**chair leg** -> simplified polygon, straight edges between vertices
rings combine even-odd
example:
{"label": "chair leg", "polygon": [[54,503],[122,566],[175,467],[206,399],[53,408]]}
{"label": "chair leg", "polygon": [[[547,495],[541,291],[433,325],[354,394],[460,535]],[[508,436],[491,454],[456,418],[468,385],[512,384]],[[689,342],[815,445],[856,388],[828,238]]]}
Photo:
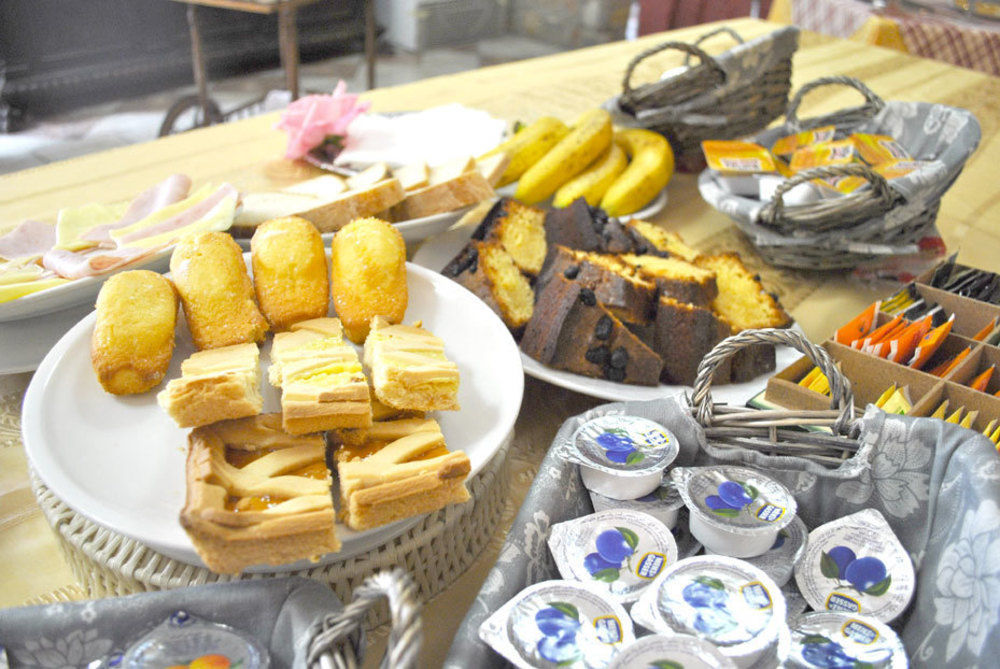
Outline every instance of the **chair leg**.
{"label": "chair leg", "polygon": [[286,88],[290,91],[293,99],[297,99],[299,92],[299,76],[298,72],[299,62],[299,53],[296,20],[296,9],[281,7],[278,12],[279,36],[279,52],[285,75]]}
{"label": "chair leg", "polygon": [[365,50],[367,65],[367,86],[369,90],[375,88],[376,46],[375,42],[376,38],[375,11],[374,5],[376,0],[364,0],[365,8]]}

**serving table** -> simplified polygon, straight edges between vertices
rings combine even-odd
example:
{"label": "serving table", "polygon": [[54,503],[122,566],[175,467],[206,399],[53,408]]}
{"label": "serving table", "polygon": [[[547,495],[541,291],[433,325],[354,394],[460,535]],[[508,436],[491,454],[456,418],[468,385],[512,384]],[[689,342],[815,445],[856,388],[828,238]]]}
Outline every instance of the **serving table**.
{"label": "serving table", "polygon": [[[0,177],[0,231],[26,218],[52,219],[60,207],[123,199],[175,172],[187,173],[195,182],[227,180],[247,190],[290,184],[313,175],[312,168],[281,160],[285,136],[273,129],[276,115],[267,115],[108,151]],[[957,250],[962,263],[996,270],[1000,249],[1000,190],[996,185],[996,167],[999,163],[1000,79],[890,50],[803,31],[793,70],[793,89],[822,75],[841,74],[860,78],[885,99],[937,102],[970,109],[982,124],[983,140],[964,172],[943,199],[938,224],[949,250]],[[619,92],[622,74],[634,55],[664,40],[693,41],[716,25],[707,25],[531,60],[477,70],[364,93],[376,112],[420,109],[447,102],[459,102],[510,120],[530,121],[544,114],[569,119]],[[19,410],[29,374],[0,377],[0,565],[0,606],[85,597],[59,551],[58,544],[32,494],[27,464],[19,435]],[[698,195],[694,175],[676,175],[669,187],[670,205],[654,219],[703,250],[737,250],[779,296],[811,340],[821,340],[846,318],[892,288],[887,285],[862,284],[845,273],[819,273],[771,268],[763,264],[727,217],[711,208]],[[509,488],[499,529],[474,565],[449,588],[429,602],[425,614],[424,666],[439,666],[458,625],[497,556],[502,540],[551,440],[563,420],[602,402],[528,378],[509,458]],[[855,92],[827,87],[807,96],[800,115],[809,116],[856,104]],[[748,39],[779,27],[774,24],[747,18],[725,23]],[[652,80],[661,70],[678,65],[680,60],[668,52],[645,63],[636,76]],[[729,46],[724,38],[704,43],[709,53]],[[383,637],[376,632],[371,638],[377,647]]]}

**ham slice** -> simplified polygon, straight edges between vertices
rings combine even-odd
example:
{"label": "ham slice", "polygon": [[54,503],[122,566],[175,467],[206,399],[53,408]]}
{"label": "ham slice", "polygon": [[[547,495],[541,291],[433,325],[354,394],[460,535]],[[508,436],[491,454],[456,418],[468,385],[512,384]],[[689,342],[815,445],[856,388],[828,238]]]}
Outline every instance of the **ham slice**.
{"label": "ham slice", "polygon": [[85,251],[74,252],[63,249],[51,249],[45,253],[42,259],[42,263],[45,268],[67,279],[75,279],[102,274],[134,262],[159,250],[160,247],[146,248],[130,248],[107,249],[97,248]]}
{"label": "ham slice", "polygon": [[0,257],[9,260],[16,260],[40,257],[55,245],[56,239],[56,228],[51,224],[30,220],[26,220],[8,233],[0,237]]}
{"label": "ham slice", "polygon": [[109,235],[109,231],[130,225],[169,205],[179,202],[187,197],[191,187],[191,179],[185,175],[174,174],[155,186],[148,189],[136,197],[131,203],[120,220],[114,223],[96,226],[82,235],[81,240],[93,242],[106,247],[112,247],[116,245]]}
{"label": "ham slice", "polygon": [[240,201],[240,192],[233,186],[225,182],[209,196],[177,214],[150,226],[146,226],[122,235],[113,236],[120,247],[135,244],[142,240],[178,231],[198,221],[207,215],[226,198],[232,198],[234,205]]}

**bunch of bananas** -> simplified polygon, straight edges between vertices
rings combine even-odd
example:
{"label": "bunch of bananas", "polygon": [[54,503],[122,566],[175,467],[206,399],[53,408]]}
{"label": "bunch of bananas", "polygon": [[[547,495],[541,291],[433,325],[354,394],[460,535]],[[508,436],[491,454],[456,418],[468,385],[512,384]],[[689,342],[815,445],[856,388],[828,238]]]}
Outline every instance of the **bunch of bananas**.
{"label": "bunch of bananas", "polygon": [[571,127],[552,117],[543,117],[519,130],[513,137],[489,152],[486,156],[503,151],[510,155],[510,161],[498,184],[502,186],[517,181],[516,199],[529,204],[535,204],[551,197],[554,207],[565,207],[582,195],[590,205],[599,206],[613,216],[629,215],[647,205],[665,186],[673,174],[674,158],[669,143],[659,134],[643,129],[613,129],[609,113],[601,108],[583,113]]}

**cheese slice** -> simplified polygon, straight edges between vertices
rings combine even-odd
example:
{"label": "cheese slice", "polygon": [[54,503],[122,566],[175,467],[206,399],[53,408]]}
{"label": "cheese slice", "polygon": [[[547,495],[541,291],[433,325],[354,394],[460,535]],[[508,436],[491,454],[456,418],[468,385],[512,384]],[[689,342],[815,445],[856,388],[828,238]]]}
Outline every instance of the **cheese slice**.
{"label": "cheese slice", "polygon": [[60,278],[54,278],[15,283],[11,283],[0,285],[0,303],[6,302],[68,282],[68,280]]}
{"label": "cheese slice", "polygon": [[57,219],[55,248],[74,251],[96,246],[94,242],[82,240],[81,236],[95,227],[114,223],[120,220],[129,206],[129,201],[112,204],[91,203],[77,207],[65,208],[59,211]]}

